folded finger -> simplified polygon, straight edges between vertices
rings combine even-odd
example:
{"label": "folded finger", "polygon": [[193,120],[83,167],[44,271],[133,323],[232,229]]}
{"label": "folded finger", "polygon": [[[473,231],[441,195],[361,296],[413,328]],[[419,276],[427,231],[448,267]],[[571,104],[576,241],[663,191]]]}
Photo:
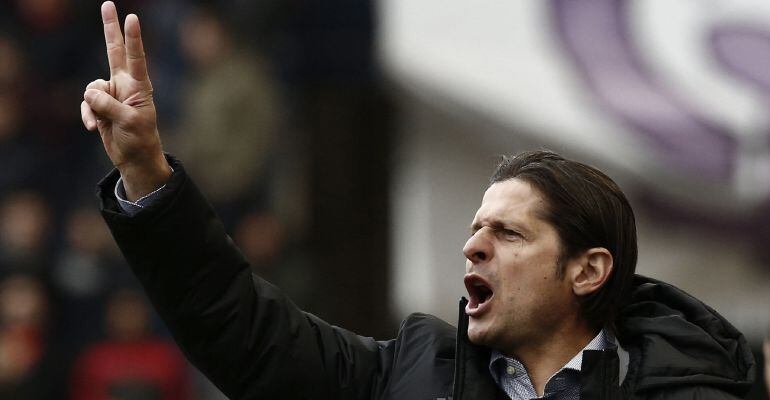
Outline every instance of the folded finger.
{"label": "folded finger", "polygon": [[86,89],[94,89],[103,91],[109,93],[109,82],[100,78],[89,83],[86,87]]}
{"label": "folded finger", "polygon": [[141,31],[138,17],[134,14],[131,14],[126,17],[125,23],[126,43],[126,60],[128,72],[134,79],[139,80],[147,79],[147,71],[145,55],[141,35]]}
{"label": "folded finger", "polygon": [[99,90],[89,89],[84,94],[85,101],[94,113],[111,121],[122,121],[130,112],[130,107],[127,106],[121,103],[109,94]]}
{"label": "folded finger", "polygon": [[121,69],[125,67],[125,48],[117,13],[114,3],[111,1],[107,1],[102,4],[101,12],[104,28],[104,33],[107,51],[109,65],[111,72]]}
{"label": "folded finger", "polygon": [[96,122],[97,120],[95,115],[93,111],[88,104],[83,100],[80,107],[81,111],[81,117],[84,124],[87,130],[91,131],[95,130],[97,126]]}

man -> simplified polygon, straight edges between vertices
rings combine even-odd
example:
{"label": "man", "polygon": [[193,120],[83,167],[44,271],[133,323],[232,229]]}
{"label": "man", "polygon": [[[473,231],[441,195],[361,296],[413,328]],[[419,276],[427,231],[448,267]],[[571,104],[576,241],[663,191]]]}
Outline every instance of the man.
{"label": "man", "polygon": [[634,275],[637,249],[633,214],[622,191],[598,170],[548,152],[530,152],[503,161],[496,171],[471,226],[471,235],[463,250],[467,259],[465,281],[470,300],[461,300],[457,329],[429,315],[413,314],[404,321],[396,340],[376,341],[333,326],[296,308],[277,288],[251,274],[248,264],[230,241],[216,216],[177,160],[162,153],[137,16],[126,17],[124,42],[114,5],[108,1],[101,7],[111,73],[110,81],[98,80],[88,85],[80,111],[87,129],[98,130],[116,170],[99,184],[103,214],[122,251],[185,353],[228,397],[240,399],[526,399],[542,397],[556,399],[734,399],[747,393],[755,369],[744,336],[711,309],[670,285]]}

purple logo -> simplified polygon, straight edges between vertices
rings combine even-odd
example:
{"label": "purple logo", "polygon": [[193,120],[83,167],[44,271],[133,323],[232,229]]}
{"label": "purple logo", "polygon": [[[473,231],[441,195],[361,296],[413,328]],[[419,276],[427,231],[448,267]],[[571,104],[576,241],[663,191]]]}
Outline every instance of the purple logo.
{"label": "purple logo", "polygon": [[[770,132],[765,132],[765,139],[755,146],[749,146],[739,149],[738,133],[686,100],[685,96],[663,83],[662,77],[657,76],[631,38],[630,9],[633,4],[630,0],[593,0],[589,1],[553,0],[550,4],[557,38],[602,111],[628,129],[622,133],[640,137],[666,166],[700,177],[710,183],[733,187],[740,172],[740,157],[752,156],[770,159],[768,145]],[[711,56],[724,73],[725,78],[744,83],[753,89],[770,106],[770,30],[750,23],[731,22],[714,24],[703,38],[704,53]],[[683,209],[673,212],[690,221],[722,228],[728,226],[757,240],[758,248],[763,248],[770,231],[763,222],[770,214],[770,199],[766,199],[764,208],[758,208],[755,215],[731,221],[709,221],[710,215],[695,216]],[[764,186],[755,192],[767,198],[770,176],[763,176],[762,170],[755,170],[753,185]]]}

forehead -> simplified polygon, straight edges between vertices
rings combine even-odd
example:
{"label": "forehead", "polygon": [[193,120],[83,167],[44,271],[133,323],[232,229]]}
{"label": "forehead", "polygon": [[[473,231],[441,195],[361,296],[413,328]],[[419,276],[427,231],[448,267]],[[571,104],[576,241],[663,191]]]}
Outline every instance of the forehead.
{"label": "forehead", "polygon": [[505,219],[511,222],[532,222],[537,221],[544,222],[541,217],[546,207],[545,199],[536,188],[526,181],[515,178],[493,184],[488,188],[483,197],[481,206],[476,214],[474,221],[486,219]]}

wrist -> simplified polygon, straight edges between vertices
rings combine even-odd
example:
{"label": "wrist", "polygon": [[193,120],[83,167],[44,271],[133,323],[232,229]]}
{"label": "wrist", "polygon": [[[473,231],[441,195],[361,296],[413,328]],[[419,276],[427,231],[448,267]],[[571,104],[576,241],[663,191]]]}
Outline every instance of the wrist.
{"label": "wrist", "polygon": [[173,172],[162,153],[157,156],[140,163],[127,163],[117,167],[121,175],[126,196],[128,201],[135,201],[158,189],[167,183]]}

